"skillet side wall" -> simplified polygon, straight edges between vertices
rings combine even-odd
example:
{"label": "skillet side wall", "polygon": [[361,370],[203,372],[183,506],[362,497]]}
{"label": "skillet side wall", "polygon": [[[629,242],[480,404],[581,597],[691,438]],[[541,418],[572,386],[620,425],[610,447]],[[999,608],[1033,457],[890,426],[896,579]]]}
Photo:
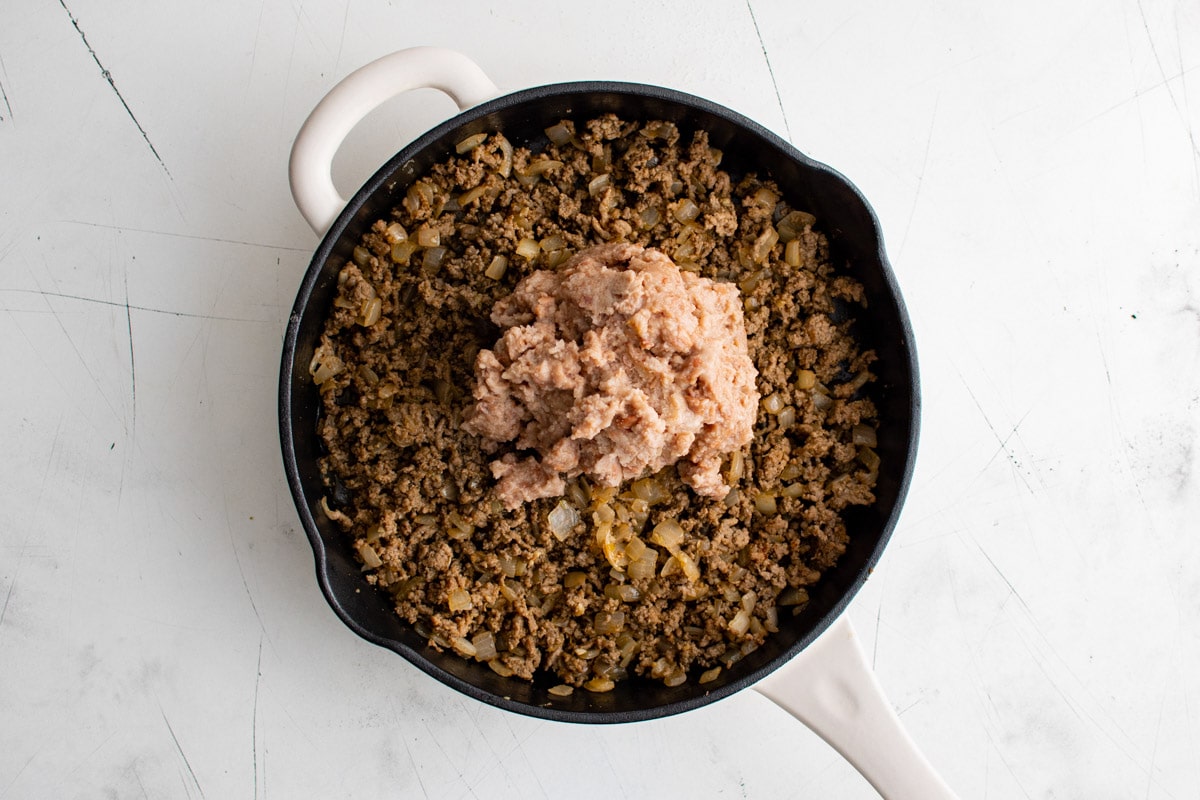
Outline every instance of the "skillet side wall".
{"label": "skillet side wall", "polygon": [[[355,195],[322,241],[304,278],[287,328],[281,372],[279,416],[285,468],[301,520],[314,550],[318,580],[331,607],[350,628],[368,640],[395,651],[433,677],[477,699],[519,713],[556,720],[593,723],[626,722],[674,714],[712,702],[753,683],[782,664],[811,641],[843,610],[871,571],[893,529],[908,486],[915,457],[919,412],[917,373],[911,327],[884,251],[877,221],[862,196],[843,176],[809,159],[760,126],[721,106],[671,90],[630,84],[578,83],[534,88],[486,102],[433,129],[397,154]],[[388,596],[367,586],[344,533],[322,516],[318,504],[325,491],[319,473],[320,446],[316,432],[320,401],[307,370],[336,287],[336,274],[363,232],[398,204],[412,180],[452,153],[454,144],[472,133],[500,130],[517,147],[544,144],[544,128],[565,117],[581,121],[610,111],[626,119],[665,119],[675,122],[686,135],[697,128],[708,130],[711,144],[725,152],[722,167],[737,178],[750,171],[773,177],[791,204],[814,213],[830,239],[834,262],[864,284],[869,308],[857,312],[856,335],[879,354],[873,393],[880,411],[879,452],[882,460],[875,505],[846,514],[851,538],[847,553],[810,593],[811,601],[801,615],[781,623],[781,631],[712,684],[668,688],[657,682],[632,678],[605,695],[577,691],[568,699],[552,699],[544,692],[554,681],[529,683],[502,679],[484,665],[429,650],[423,639],[392,613]]]}

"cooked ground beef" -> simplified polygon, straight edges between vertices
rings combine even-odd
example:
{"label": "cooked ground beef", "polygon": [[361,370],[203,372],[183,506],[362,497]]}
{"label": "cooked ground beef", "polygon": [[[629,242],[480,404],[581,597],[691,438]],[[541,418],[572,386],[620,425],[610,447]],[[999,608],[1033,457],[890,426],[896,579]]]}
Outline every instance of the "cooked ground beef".
{"label": "cooked ground beef", "polygon": [[[549,142],[537,152],[513,148],[498,134],[476,137],[414,184],[389,219],[377,221],[339,274],[339,289],[312,367],[323,403],[324,477],[330,489],[322,505],[353,539],[369,582],[389,591],[397,612],[436,647],[485,661],[498,673],[530,679],[539,671],[558,676],[560,696],[577,686],[600,692],[634,672],[675,685],[689,678],[707,681],[761,644],[845,549],[847,534],[841,513],[848,504],[871,504],[879,460],[874,451],[876,409],[866,394],[875,354],[856,345],[845,307],[864,303],[862,286],[835,271],[813,215],[792,208],[771,181],[749,175],[734,185],[702,130],[686,137],[670,122],[629,123],[608,115],[577,127],[567,120],[547,130]],[[681,269],[738,286],[760,400],[752,442],[725,458],[720,476],[733,490],[718,498],[699,495],[669,466],[611,489],[579,477],[566,482],[564,495],[504,508],[489,464],[499,457],[529,455],[502,443],[499,452],[462,427],[473,400],[476,356],[496,344],[500,331],[489,318],[494,305],[535,270],[554,270],[583,248],[607,242],[628,242],[664,251]]]}

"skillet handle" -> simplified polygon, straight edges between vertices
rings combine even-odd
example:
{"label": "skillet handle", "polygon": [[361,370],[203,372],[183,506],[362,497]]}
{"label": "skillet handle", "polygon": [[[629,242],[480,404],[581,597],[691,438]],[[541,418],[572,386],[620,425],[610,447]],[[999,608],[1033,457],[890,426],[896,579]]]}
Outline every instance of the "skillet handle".
{"label": "skillet handle", "polygon": [[348,202],[334,188],[331,175],[333,157],[349,132],[370,112],[392,97],[417,88],[436,88],[449,95],[464,110],[498,94],[498,88],[473,61],[453,50],[430,47],[416,47],[387,55],[356,70],[331,89],[312,111],[297,135],[290,154],[289,177],[293,198],[302,215],[318,235],[324,234]]}
{"label": "skillet handle", "polygon": [[956,800],[956,796],[919,751],[907,734],[867,663],[850,620],[842,617],[786,665],[752,687],[805,724],[843,755],[886,800]]}

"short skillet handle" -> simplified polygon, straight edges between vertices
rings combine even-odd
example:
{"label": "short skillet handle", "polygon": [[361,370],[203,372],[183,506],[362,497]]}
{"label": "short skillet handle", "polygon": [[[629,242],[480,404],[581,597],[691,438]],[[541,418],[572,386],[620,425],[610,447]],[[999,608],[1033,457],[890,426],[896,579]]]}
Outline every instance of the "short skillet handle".
{"label": "short skillet handle", "polygon": [[801,721],[829,743],[857,769],[886,800],[956,800],[956,796],[919,751],[902,726],[866,661],[851,623],[843,616],[789,663],[755,685],[755,689]]}
{"label": "short skillet handle", "polygon": [[475,63],[462,54],[442,48],[417,47],[390,54],[366,65],[347,76],[322,99],[306,120],[294,142],[289,163],[289,176],[293,197],[302,215],[318,235],[324,234],[347,203],[333,185],[331,174],[333,157],[349,132],[370,112],[395,95],[418,88],[436,88],[448,94],[462,110],[495,96],[500,91]]}

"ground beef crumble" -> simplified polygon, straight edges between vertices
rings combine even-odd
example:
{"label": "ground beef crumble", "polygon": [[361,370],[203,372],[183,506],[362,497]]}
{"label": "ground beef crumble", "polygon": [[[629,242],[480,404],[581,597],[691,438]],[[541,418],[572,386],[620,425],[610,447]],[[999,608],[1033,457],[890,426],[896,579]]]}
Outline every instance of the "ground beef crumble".
{"label": "ground beef crumble", "polygon": [[[702,130],[685,136],[670,122],[631,123],[607,116],[578,125],[568,120],[550,128],[544,147],[514,149],[498,134],[480,135],[411,186],[403,202],[367,233],[339,275],[339,287],[311,368],[322,399],[324,511],[351,536],[369,582],[389,591],[398,614],[437,647],[486,662],[500,675],[548,675],[552,695],[568,695],[574,686],[601,692],[632,673],[676,685],[690,679],[707,682],[757,647],[807,598],[806,591],[846,548],[847,532],[841,513],[848,505],[874,503],[876,409],[869,398],[874,354],[855,343],[847,310],[865,303],[861,285],[833,269],[827,241],[812,215],[790,206],[773,182],[750,175],[734,183]],[[476,356],[498,340],[491,309],[535,270],[555,270],[581,249],[608,242],[628,242],[661,250],[684,270],[738,287],[760,396],[752,442],[725,458],[720,476],[733,489],[722,498],[703,497],[683,484],[674,465],[610,489],[581,477],[565,482],[565,494],[505,509],[489,465],[498,455],[462,427],[473,400]]]}

